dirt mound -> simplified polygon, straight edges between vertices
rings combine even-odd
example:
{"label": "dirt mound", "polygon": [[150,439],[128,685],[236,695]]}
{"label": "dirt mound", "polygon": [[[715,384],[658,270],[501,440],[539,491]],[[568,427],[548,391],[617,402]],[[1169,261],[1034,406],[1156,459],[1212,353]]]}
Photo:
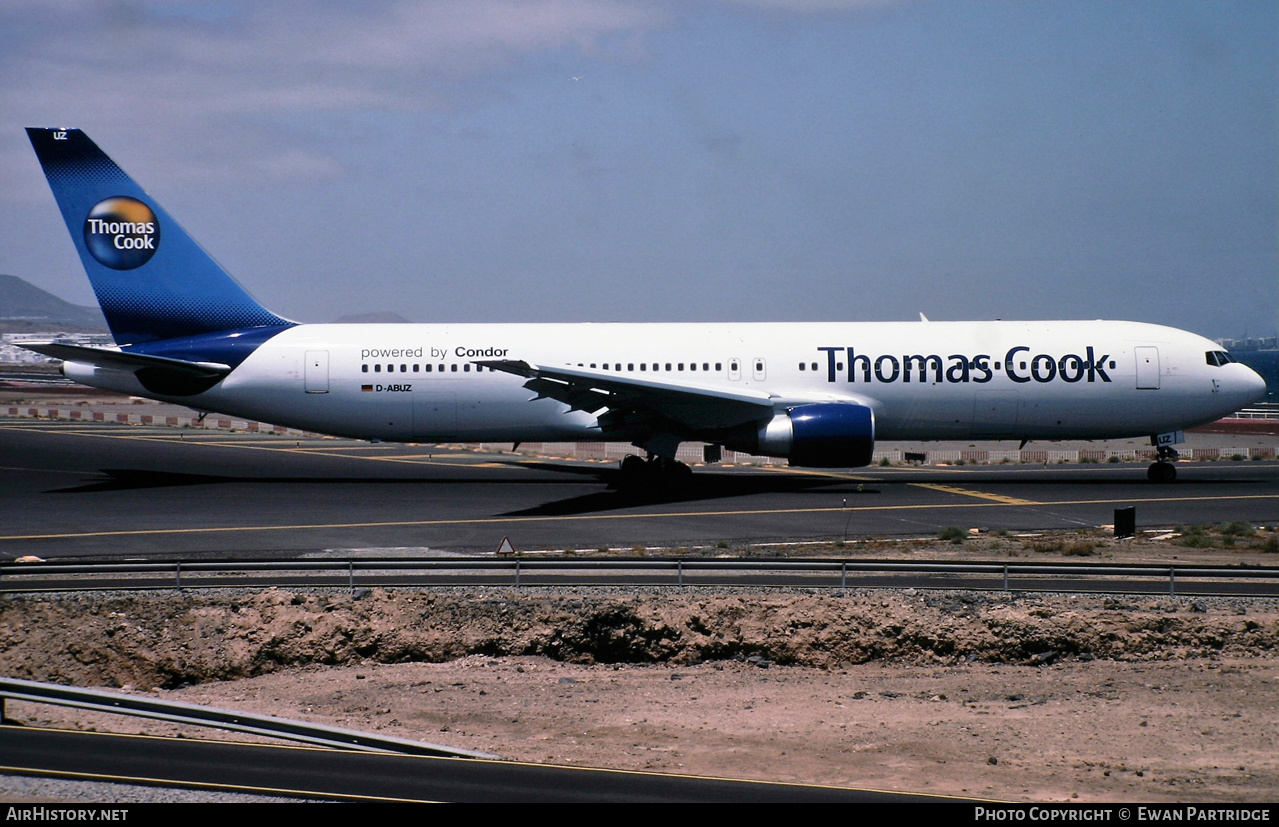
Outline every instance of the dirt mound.
{"label": "dirt mound", "polygon": [[500,589],[446,591],[374,590],[355,593],[269,590],[257,593],[140,593],[10,597],[0,604],[0,666],[9,676],[73,684],[167,688],[263,675],[290,667],[450,661],[470,655],[542,657],[569,663],[687,664],[733,660],[828,669],[875,661],[914,664],[1045,664],[1063,659],[1145,661],[1242,656],[1271,652],[1279,645],[1279,612],[1271,601],[1030,596],[953,592],[861,592],[842,597],[831,593],[576,590],[551,594]]}

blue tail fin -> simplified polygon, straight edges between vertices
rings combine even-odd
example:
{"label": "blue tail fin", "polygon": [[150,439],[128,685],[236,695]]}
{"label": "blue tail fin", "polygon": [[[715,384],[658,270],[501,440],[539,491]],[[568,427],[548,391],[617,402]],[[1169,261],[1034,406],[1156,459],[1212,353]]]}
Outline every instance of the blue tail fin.
{"label": "blue tail fin", "polygon": [[263,308],[144,191],[79,129],[27,128],[28,133],[105,316],[118,344],[133,344],[237,329],[293,324]]}

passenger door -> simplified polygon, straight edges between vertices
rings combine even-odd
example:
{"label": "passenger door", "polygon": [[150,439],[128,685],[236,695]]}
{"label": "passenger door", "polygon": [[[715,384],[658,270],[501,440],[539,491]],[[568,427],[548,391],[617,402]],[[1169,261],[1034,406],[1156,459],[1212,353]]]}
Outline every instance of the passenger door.
{"label": "passenger door", "polygon": [[1160,368],[1158,348],[1154,346],[1139,346],[1134,349],[1136,361],[1136,389],[1160,389]]}

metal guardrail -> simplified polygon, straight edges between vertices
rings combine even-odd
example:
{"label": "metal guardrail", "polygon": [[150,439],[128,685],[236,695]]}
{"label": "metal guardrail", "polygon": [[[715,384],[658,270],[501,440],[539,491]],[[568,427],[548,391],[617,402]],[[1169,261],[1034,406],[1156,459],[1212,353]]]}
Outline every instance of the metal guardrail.
{"label": "metal guardrail", "polygon": [[[172,561],[82,563],[76,562],[0,564],[0,593],[47,591],[240,588],[271,586],[306,587],[441,586],[506,585],[517,587],[582,585],[572,579],[590,575],[602,585],[674,587],[707,585],[727,587],[721,580],[729,575],[789,578],[788,586],[846,589],[849,574],[936,576],[944,582],[920,588],[955,588],[943,580],[948,575],[990,575],[999,579],[1003,591],[1046,590],[1043,586],[1017,588],[1016,579],[1025,577],[1114,579],[1135,578],[1168,583],[1168,594],[1176,594],[1179,581],[1270,581],[1279,597],[1279,566],[1199,566],[1187,564],[1129,564],[885,561],[843,559],[602,558],[445,558],[370,558],[333,560]],[[616,584],[603,580],[613,574]],[[719,577],[706,583],[707,575]]]}
{"label": "metal guardrail", "polygon": [[493,754],[275,717],[180,702],[159,700],[103,690],[79,688],[0,677],[0,713],[5,700],[18,700],[154,719],[183,724],[216,728],[334,748],[414,755],[495,759],[501,758]]}
{"label": "metal guardrail", "polygon": [[1228,418],[1233,419],[1277,420],[1279,420],[1279,406],[1272,406],[1268,407],[1248,408],[1237,412]]}

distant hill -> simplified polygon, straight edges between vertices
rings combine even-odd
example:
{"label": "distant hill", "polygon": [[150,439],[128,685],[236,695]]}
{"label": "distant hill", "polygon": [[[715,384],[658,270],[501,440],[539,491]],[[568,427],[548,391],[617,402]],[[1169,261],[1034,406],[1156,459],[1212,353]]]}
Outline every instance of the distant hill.
{"label": "distant hill", "polygon": [[0,332],[41,332],[55,330],[69,332],[107,332],[107,325],[99,309],[80,306],[69,303],[15,276],[0,274]]}
{"label": "distant hill", "polygon": [[369,313],[344,315],[337,319],[336,323],[393,324],[407,324],[411,322],[398,314],[390,311],[382,311]]}

